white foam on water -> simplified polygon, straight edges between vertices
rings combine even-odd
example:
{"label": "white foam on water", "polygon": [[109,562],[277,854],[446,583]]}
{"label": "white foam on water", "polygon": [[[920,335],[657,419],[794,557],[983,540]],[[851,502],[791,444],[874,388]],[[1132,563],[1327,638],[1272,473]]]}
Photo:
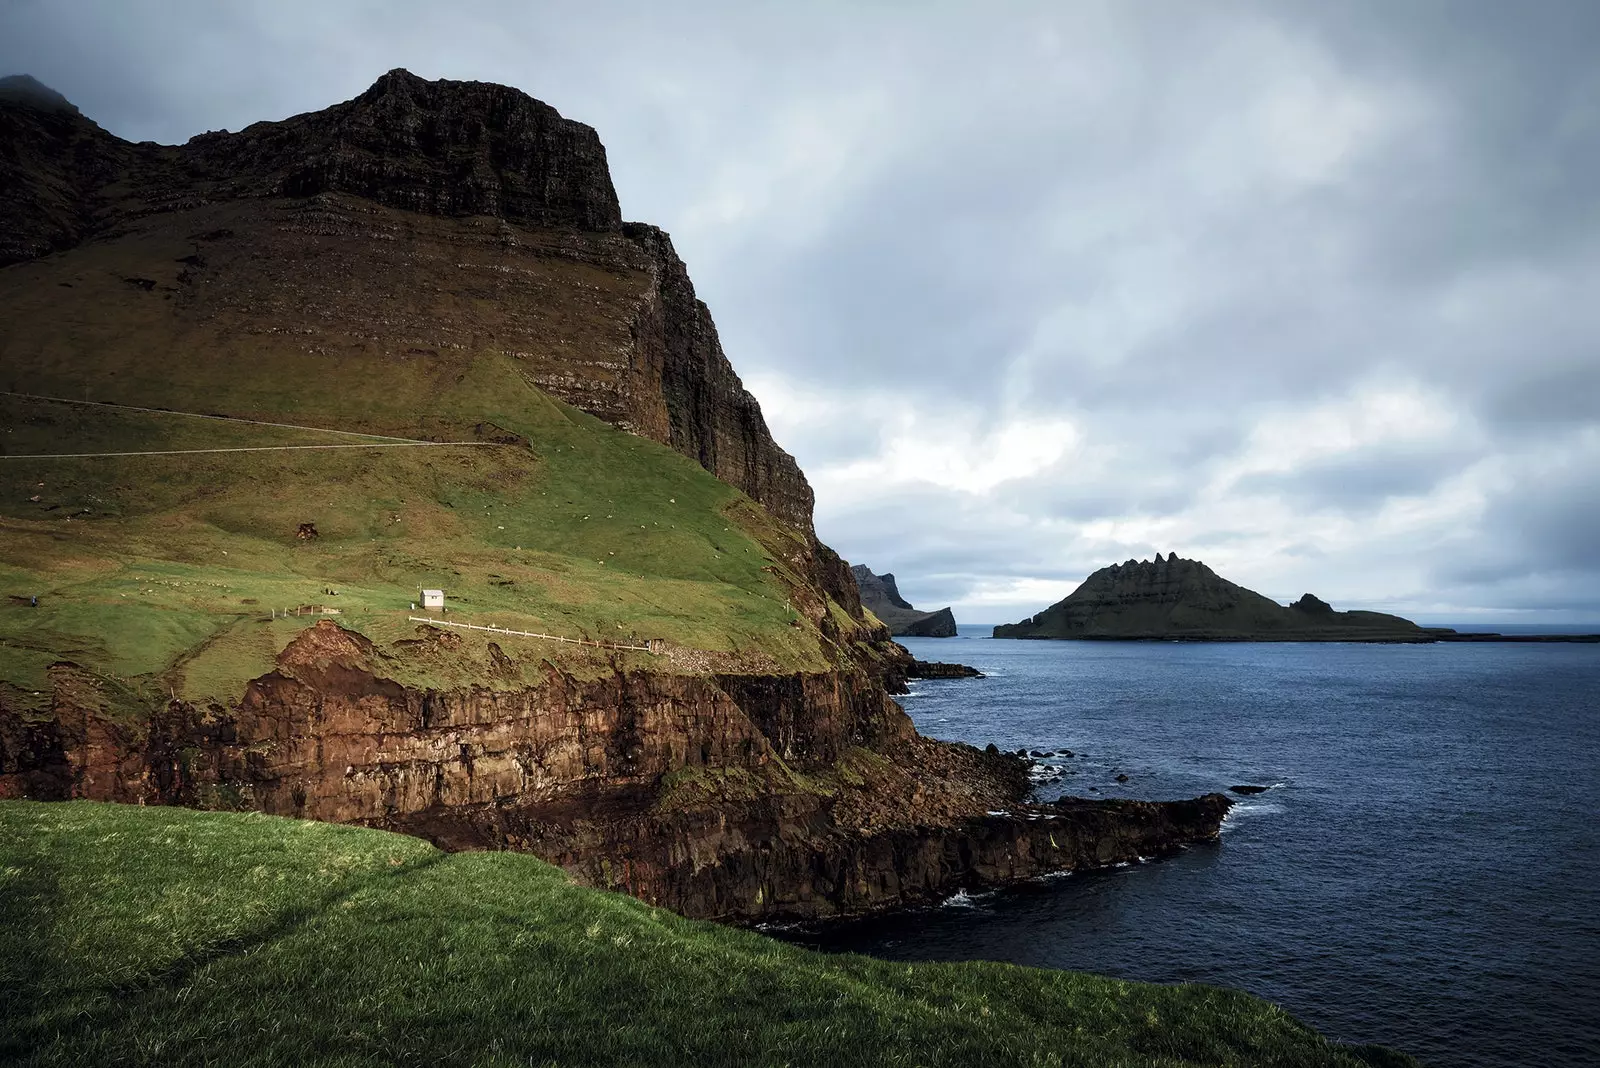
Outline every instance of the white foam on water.
{"label": "white foam on water", "polygon": [[1257,816],[1278,814],[1287,810],[1285,805],[1274,802],[1242,802],[1234,804],[1224,816],[1220,826],[1220,833],[1226,833],[1231,829],[1231,825],[1238,819]]}
{"label": "white foam on water", "polygon": [[981,908],[984,902],[994,896],[994,892],[982,892],[973,894],[963,890],[959,890],[942,901],[940,907],[945,908],[975,909]]}

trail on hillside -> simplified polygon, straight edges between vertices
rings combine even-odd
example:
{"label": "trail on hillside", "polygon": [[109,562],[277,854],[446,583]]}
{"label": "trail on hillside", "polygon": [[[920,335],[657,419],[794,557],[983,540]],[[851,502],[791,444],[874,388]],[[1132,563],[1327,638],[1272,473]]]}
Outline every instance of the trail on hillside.
{"label": "trail on hillside", "polygon": [[498,443],[482,441],[433,441],[219,415],[130,405],[103,401],[78,400],[11,391],[0,391],[0,395],[30,400],[87,407],[98,407],[162,415],[171,415],[250,425],[372,439],[360,444],[291,445],[162,450],[41,454],[0,455],[0,459],[95,458],[106,457],[177,455],[218,453],[435,446],[484,446]]}

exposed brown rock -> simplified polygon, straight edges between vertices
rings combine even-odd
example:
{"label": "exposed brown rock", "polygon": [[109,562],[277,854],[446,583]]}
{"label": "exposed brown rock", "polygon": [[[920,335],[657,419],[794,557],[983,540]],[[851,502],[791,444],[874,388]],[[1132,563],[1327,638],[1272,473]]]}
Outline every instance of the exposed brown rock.
{"label": "exposed brown rock", "polygon": [[[393,655],[326,620],[302,632],[233,710],[169,702],[143,721],[118,721],[71,685],[58,685],[51,718],[30,722],[0,706],[0,797],[66,798],[221,807],[387,827],[429,837],[447,848],[511,848],[536,853],[593,885],[621,889],[692,916],[748,921],[841,915],[931,901],[963,888],[996,886],[1050,872],[1120,863],[1215,837],[1228,802],[1214,795],[1194,802],[1030,805],[1025,761],[919,737],[873,673],[858,667],[808,675],[707,677],[625,673],[584,682],[550,668],[544,683],[532,688],[418,692],[386,676]],[[454,637],[423,627],[420,640],[450,648]],[[508,656],[494,646],[484,676]]]}

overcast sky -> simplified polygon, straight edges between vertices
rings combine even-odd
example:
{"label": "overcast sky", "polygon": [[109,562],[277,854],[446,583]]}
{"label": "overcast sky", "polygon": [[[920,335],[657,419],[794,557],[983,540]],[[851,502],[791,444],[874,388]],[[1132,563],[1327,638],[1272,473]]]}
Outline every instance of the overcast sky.
{"label": "overcast sky", "polygon": [[816,486],[818,532],[850,560],[898,575],[902,592],[921,608],[953,603],[961,622],[1014,621],[1062,597],[1099,565],[1174,550],[1281,601],[1311,590],[1339,607],[1374,607],[1432,620],[1600,621],[1600,4],[1592,0],[977,4],[355,3],[6,0],[0,6],[0,73],[32,72],[115,134],[167,142],[350,99],[387,69],[513,84],[600,131],[626,216],[667,228],[716,318],[728,355]]}

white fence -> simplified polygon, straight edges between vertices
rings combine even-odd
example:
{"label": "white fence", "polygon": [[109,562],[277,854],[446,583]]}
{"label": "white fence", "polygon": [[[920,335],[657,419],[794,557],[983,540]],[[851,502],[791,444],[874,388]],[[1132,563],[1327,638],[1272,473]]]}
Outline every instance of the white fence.
{"label": "white fence", "polygon": [[615,643],[573,638],[548,634],[515,630],[498,627],[452,622],[426,617],[408,616],[408,620],[437,626],[452,627],[476,631],[554,641],[612,650],[635,651],[657,654],[661,653],[660,640],[652,640],[642,645]]}

